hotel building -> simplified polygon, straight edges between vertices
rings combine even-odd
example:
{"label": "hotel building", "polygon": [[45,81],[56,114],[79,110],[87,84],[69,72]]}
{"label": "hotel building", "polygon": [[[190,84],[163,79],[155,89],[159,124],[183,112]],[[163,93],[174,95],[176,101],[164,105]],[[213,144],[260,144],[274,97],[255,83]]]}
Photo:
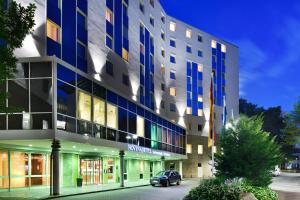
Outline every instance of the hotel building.
{"label": "hotel building", "polygon": [[211,177],[210,155],[211,149],[207,148],[210,82],[213,73],[216,129],[219,134],[222,124],[222,112],[225,98],[228,117],[238,117],[238,48],[231,44],[168,15],[158,0],[16,0],[24,6],[35,2],[36,7],[34,32],[24,39],[23,47],[16,50],[15,55],[19,58],[16,76],[0,86],[0,92],[7,91],[11,95],[6,104],[21,111],[11,114],[0,113],[0,189],[4,191],[20,188],[45,187],[53,184],[53,194],[59,194],[62,187],[76,187],[77,179],[81,177],[83,181],[83,186],[117,183],[123,186],[130,182],[148,181],[151,177],[163,169],[176,169],[185,177]]}

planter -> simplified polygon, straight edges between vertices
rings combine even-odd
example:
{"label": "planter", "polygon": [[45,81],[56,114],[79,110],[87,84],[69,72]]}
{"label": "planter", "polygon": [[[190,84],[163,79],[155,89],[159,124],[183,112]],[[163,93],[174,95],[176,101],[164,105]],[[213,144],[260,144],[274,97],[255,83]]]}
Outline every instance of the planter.
{"label": "planter", "polygon": [[77,180],[77,187],[82,187],[82,184],[83,180],[84,179],[80,178],[75,179]]}

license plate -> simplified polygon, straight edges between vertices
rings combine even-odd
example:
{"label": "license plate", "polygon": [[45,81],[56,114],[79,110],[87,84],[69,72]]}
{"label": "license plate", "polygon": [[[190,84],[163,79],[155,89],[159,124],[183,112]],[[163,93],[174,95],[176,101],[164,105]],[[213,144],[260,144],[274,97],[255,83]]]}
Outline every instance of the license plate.
{"label": "license plate", "polygon": [[151,181],[154,183],[158,183],[158,181],[154,180],[155,181]]}

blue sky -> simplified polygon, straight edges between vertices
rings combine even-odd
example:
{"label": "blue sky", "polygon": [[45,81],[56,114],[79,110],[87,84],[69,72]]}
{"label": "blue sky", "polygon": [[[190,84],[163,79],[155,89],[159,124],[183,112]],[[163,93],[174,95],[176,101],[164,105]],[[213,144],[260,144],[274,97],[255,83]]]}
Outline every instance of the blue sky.
{"label": "blue sky", "polygon": [[294,102],[300,97],[300,1],[293,0],[209,0],[161,0],[161,3],[169,15],[173,16],[202,30],[229,41],[239,46],[240,52],[240,96],[260,106],[268,107],[281,105],[284,111],[291,111]]}

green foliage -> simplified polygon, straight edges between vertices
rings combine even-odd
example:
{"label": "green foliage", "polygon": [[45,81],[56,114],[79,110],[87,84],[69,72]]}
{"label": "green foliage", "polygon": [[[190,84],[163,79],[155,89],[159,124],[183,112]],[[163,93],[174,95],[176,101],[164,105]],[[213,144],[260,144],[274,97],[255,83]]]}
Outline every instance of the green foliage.
{"label": "green foliage", "polygon": [[263,187],[258,187],[249,185],[249,184],[244,183],[242,184],[241,185],[241,190],[246,193],[251,193],[259,200],[278,200],[278,194],[270,189],[271,188]]}
{"label": "green foliage", "polygon": [[[34,15],[36,7],[34,4],[30,4],[26,7],[24,7],[20,4],[18,4],[14,1],[11,1],[7,9],[3,6],[5,1],[0,0],[0,22],[1,26],[0,33],[0,40],[5,42],[5,45],[0,45],[0,84],[3,84],[5,80],[9,78],[13,78],[16,68],[17,59],[14,55],[14,49],[22,47],[22,41],[25,39],[26,35],[30,34],[35,24],[34,21]],[[6,99],[10,96],[6,93],[0,91],[0,112],[4,112],[6,113],[15,110],[15,108],[7,108],[5,104]]]}
{"label": "green foliage", "polygon": [[201,181],[199,186],[191,190],[188,195],[183,199],[186,200],[235,200],[239,200],[240,198],[241,191],[239,185],[234,183],[235,184],[225,184],[223,180],[221,179],[212,179],[208,180],[205,180]]}
{"label": "green foliage", "polygon": [[245,116],[241,116],[239,120],[236,124],[232,123],[232,127],[225,130],[224,136],[220,142],[220,149],[223,151],[218,151],[216,155],[216,162],[217,176],[222,176],[230,179],[238,177],[239,178],[245,178],[251,185],[264,187],[270,185],[272,177],[271,170],[282,161],[282,155],[279,147],[272,137],[270,140],[269,133],[263,131],[262,126],[263,122],[262,117],[255,117],[249,118]]}

